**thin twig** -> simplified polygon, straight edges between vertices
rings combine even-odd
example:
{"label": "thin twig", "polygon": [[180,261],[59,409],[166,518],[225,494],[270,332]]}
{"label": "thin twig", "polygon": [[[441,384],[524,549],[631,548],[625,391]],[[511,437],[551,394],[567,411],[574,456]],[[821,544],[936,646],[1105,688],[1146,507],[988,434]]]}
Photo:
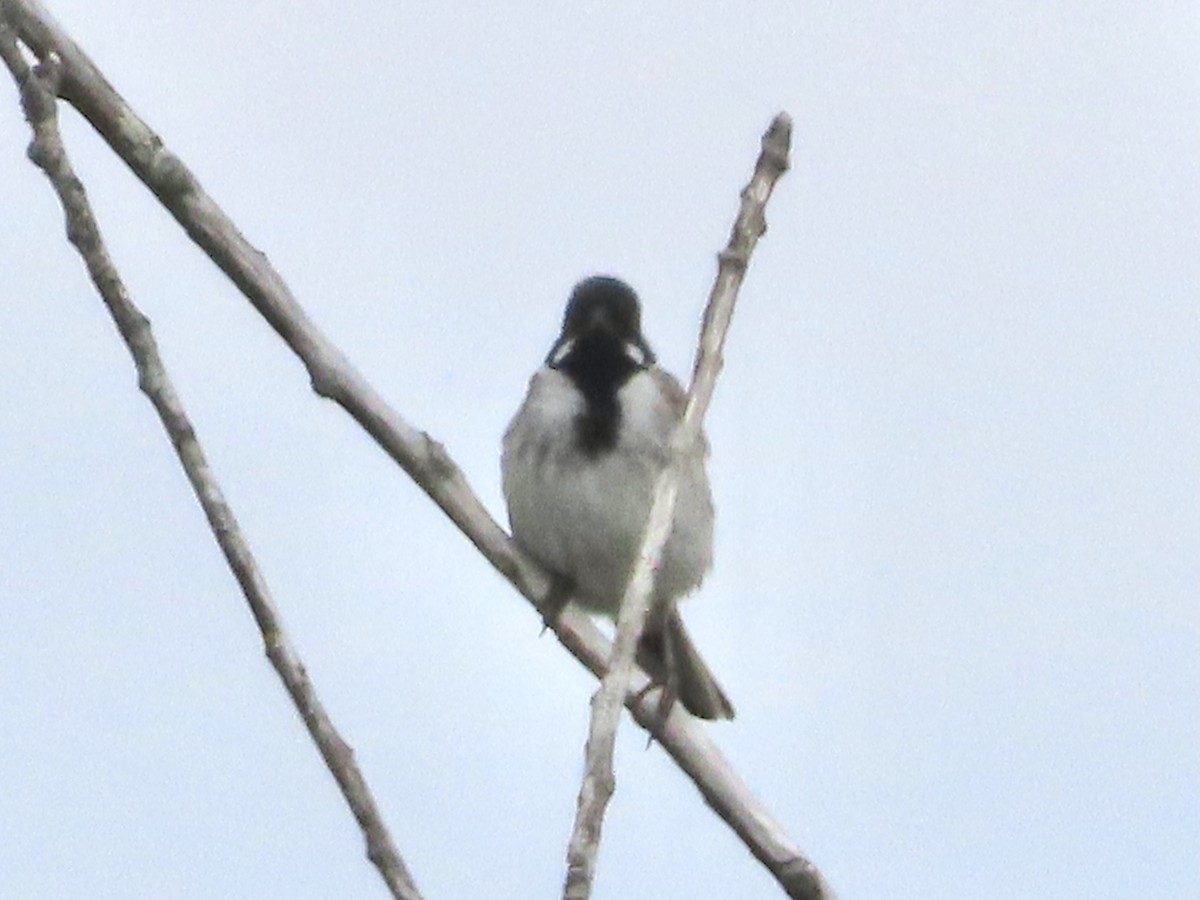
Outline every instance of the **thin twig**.
{"label": "thin twig", "polygon": [[[193,240],[236,285],[307,367],[315,391],[343,407],[438,505],[495,568],[547,618],[551,618],[557,638],[591,672],[601,678],[607,669],[611,645],[586,615],[570,607],[558,615],[559,598],[548,573],[526,556],[490,515],[443,447],[428,435],[409,424],[385,402],[306,316],[283,280],[264,255],[247,240],[186,167],[111,86],[89,57],[52,19],[37,0],[0,0],[0,5],[23,41],[42,59],[53,51],[62,61],[61,96],[70,102],[163,204]],[[662,718],[652,695],[638,695],[649,680],[639,672],[625,703],[637,719],[690,777],[714,811],[723,818],[792,897],[825,898],[818,871],[741,780],[702,729],[678,713]]]}
{"label": "thin twig", "polygon": [[716,379],[723,365],[722,351],[741,283],[756,242],[766,230],[764,209],[776,183],[788,169],[792,127],[789,115],[780,112],[767,129],[751,180],[742,191],[742,201],[727,246],[718,256],[718,272],[706,306],[685,411],[672,437],[671,458],[654,485],[653,500],[636,561],[620,607],[610,668],[594,696],[585,753],[586,765],[578,797],[576,815],[568,850],[563,900],[586,900],[590,897],[604,816],[615,785],[613,756],[623,699],[629,691],[637,649],[649,611],[655,574],[672,528],[681,467],[700,439],[702,422],[714,392]]}
{"label": "thin twig", "polygon": [[368,853],[396,900],[420,900],[421,896],[391,839],[349,745],[339,735],[319,699],[303,665],[288,640],[267,585],[210,468],[194,430],[162,362],[147,318],[133,303],[105,245],[84,188],[70,164],[59,132],[55,92],[61,70],[56,55],[50,54],[33,70],[26,64],[10,26],[0,18],[0,55],[19,86],[24,111],[34,133],[28,157],[45,173],[58,196],[65,214],[68,239],[77,249],[134,360],[140,388],[153,405],[166,430],[221,549],[240,586],[260,630],[267,655],[286,688],[364,833]]}

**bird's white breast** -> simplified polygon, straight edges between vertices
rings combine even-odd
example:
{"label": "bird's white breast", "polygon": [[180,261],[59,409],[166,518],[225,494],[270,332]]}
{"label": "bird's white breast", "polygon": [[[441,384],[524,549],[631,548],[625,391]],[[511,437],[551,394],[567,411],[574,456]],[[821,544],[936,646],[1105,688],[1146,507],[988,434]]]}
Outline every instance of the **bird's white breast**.
{"label": "bird's white breast", "polygon": [[[589,457],[576,446],[575,421],[585,408],[584,400],[570,379],[556,370],[542,369],[532,379],[529,394],[505,435],[502,462],[503,480],[513,533],[519,543],[546,567],[573,580],[584,601],[598,609],[614,613],[624,590],[649,512],[654,482],[668,459],[667,445],[678,415],[652,370],[635,373],[618,392],[621,416],[616,445],[612,449]],[[677,598],[697,586],[711,562],[712,512],[702,448],[698,446],[681,479],[674,526],[656,582],[659,596]]]}

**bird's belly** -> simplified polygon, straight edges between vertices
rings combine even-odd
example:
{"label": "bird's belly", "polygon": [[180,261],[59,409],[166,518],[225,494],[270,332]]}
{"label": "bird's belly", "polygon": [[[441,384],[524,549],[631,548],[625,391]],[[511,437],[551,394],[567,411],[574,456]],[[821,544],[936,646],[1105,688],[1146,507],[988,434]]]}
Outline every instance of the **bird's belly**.
{"label": "bird's belly", "polygon": [[[517,541],[544,566],[572,580],[578,600],[596,610],[615,615],[642,540],[660,462],[647,455],[609,453],[598,458],[585,458],[574,452],[541,447],[539,454],[520,453],[506,461],[504,478],[512,528]],[[683,479],[674,526],[655,583],[659,597],[679,597],[698,585],[708,565],[711,548],[711,532],[706,515],[699,528],[691,526],[697,502],[707,503],[707,490],[699,501]]]}

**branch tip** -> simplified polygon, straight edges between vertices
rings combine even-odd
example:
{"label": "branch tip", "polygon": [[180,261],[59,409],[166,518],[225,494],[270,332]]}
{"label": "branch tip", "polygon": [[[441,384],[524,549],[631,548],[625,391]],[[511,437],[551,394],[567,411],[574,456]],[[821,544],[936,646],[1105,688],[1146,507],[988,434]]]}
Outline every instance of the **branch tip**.
{"label": "branch tip", "polygon": [[782,111],[774,117],[762,139],[762,155],[765,161],[775,169],[780,176],[790,168],[790,155],[793,127],[793,120],[786,111]]}

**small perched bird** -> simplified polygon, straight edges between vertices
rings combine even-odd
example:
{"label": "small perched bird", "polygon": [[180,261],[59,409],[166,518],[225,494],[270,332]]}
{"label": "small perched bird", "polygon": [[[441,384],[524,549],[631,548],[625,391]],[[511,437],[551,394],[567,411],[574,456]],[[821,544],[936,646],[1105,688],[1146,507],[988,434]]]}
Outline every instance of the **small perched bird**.
{"label": "small perched bird", "polygon": [[[566,308],[562,329],[544,364],[532,377],[526,397],[503,438],[502,468],[503,488],[515,539],[527,553],[566,583],[584,607],[616,618],[643,537],[655,483],[670,459],[670,439],[683,411],[685,395],[678,382],[656,364],[655,356],[641,332],[639,299],[632,288],[614,277],[595,276],[576,284]],[[638,652],[638,663],[696,716],[707,719],[732,719],[735,710],[687,635],[675,602],[698,586],[711,563],[713,510],[705,463],[707,444],[702,437],[690,450],[681,473],[673,524],[655,580],[655,597]]]}

